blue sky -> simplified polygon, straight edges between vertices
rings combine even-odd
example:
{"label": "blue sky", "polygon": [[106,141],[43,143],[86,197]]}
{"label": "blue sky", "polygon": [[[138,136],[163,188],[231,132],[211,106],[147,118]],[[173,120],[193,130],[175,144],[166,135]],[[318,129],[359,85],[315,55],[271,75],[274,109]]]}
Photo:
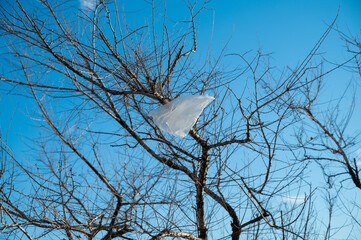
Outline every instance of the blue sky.
{"label": "blue sky", "polygon": [[277,58],[283,59],[285,63],[293,62],[294,59],[298,59],[304,55],[306,50],[312,48],[315,43],[326,28],[333,20],[337,14],[338,9],[340,8],[340,14],[337,24],[344,30],[350,29],[358,31],[360,24],[361,2],[359,1],[299,1],[267,1],[258,0],[254,1],[214,1],[215,17],[215,28],[219,31],[214,35],[228,36],[233,33],[233,38],[229,48],[236,51],[242,51],[254,49],[261,47],[268,52],[274,52]]}
{"label": "blue sky", "polygon": [[[217,56],[225,45],[228,53],[243,53],[249,51],[257,51],[260,47],[264,53],[272,53],[272,64],[281,70],[287,66],[294,67],[301,62],[336,16],[339,9],[339,15],[336,24],[341,31],[360,36],[361,18],[361,0],[346,0],[342,1],[330,0],[252,0],[246,1],[214,0],[209,3],[206,10],[197,18],[198,28],[198,40],[199,54],[204,57],[210,49],[213,56]],[[9,96],[3,91],[0,96],[0,125],[3,138],[8,133],[7,139],[10,147],[17,153],[27,149],[28,139],[38,136],[39,132],[35,126],[38,120],[29,118],[33,110],[33,103],[20,96]],[[327,58],[336,62],[344,62],[349,56],[345,53],[344,42],[340,40],[338,32],[332,31],[321,48]],[[135,21],[144,22],[146,17],[150,17],[151,11],[145,9],[143,0],[120,1],[126,14],[132,15],[130,22]],[[345,88],[349,80],[353,78],[353,73],[335,72],[325,85],[327,95],[337,97],[341,89]],[[179,20],[184,17],[185,8],[182,1],[167,1],[167,8],[169,19]],[[350,130],[360,130],[358,123],[361,116],[360,100],[358,100],[355,113]],[[7,65],[0,59],[1,71]],[[237,64],[226,58],[225,64]],[[74,1],[80,6],[80,2]]]}
{"label": "blue sky", "polygon": [[[287,66],[294,67],[301,62],[336,16],[339,9],[339,16],[336,24],[340,30],[346,33],[350,32],[355,35],[360,34],[361,18],[361,1],[355,0],[338,1],[334,0],[320,0],[316,1],[308,0],[301,1],[291,0],[277,0],[272,1],[262,0],[248,1],[244,0],[236,1],[217,1],[209,2],[206,10],[197,18],[198,28],[198,47],[200,56],[206,56],[209,49],[213,57],[217,57],[227,43],[226,53],[243,53],[249,51],[257,51],[260,47],[264,53],[272,53],[272,64],[281,70]],[[33,127],[33,120],[28,119],[28,111],[32,113],[32,104],[27,99],[20,97],[9,97],[3,92],[0,97],[0,117],[1,129],[4,135],[9,130],[8,140],[10,145],[19,147],[20,139],[34,137],[37,131]],[[330,33],[321,49],[325,52],[325,56],[332,61],[341,62],[350,57],[345,54],[344,42],[340,40],[338,33],[334,31]],[[151,13],[145,1],[119,1],[125,13],[131,15],[129,22],[134,21],[144,23]],[[166,1],[168,18],[174,20],[183,20],[186,10],[183,1]],[[345,87],[352,75],[340,75],[334,72],[334,78],[327,80],[333,83],[329,85],[328,94],[334,94],[336,98],[339,90]],[[234,64],[233,59],[225,58],[225,64]],[[75,5],[81,6],[81,1],[73,0]],[[8,70],[7,66],[3,61],[2,68]],[[360,116],[357,110],[354,114]]]}

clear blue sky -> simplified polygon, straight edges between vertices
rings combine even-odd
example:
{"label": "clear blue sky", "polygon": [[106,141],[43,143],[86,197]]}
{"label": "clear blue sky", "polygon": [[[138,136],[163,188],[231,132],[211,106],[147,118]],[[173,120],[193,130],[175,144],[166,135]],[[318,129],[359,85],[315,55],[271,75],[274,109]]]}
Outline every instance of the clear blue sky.
{"label": "clear blue sky", "polygon": [[[294,67],[301,62],[336,16],[339,9],[339,15],[336,25],[343,32],[361,36],[361,0],[347,0],[341,1],[331,0],[240,0],[212,0],[197,20],[198,26],[198,43],[200,55],[205,56],[209,48],[215,57],[229,40],[227,47],[227,53],[243,53],[251,50],[256,51],[260,48],[266,53],[272,53],[273,64],[281,70],[288,65]],[[30,139],[39,134],[34,126],[35,120],[28,117],[33,110],[33,104],[23,97],[7,96],[5,92],[1,92],[0,99],[0,125],[3,138],[8,131],[8,142],[15,152],[21,151],[28,148],[22,143],[22,139]],[[336,32],[331,32],[322,48],[327,58],[336,62],[341,62],[347,59],[343,43]],[[142,22],[152,13],[144,7],[144,2],[140,0],[120,1],[126,13],[133,16],[127,22],[137,21]],[[343,73],[341,75],[337,73],[333,74],[329,84],[328,95],[337,95],[341,89],[345,87],[352,75]],[[167,11],[170,19],[181,20],[184,16],[185,9],[182,1],[167,1]],[[350,127],[360,131],[358,122],[361,117],[361,110],[360,100],[358,100],[355,117]],[[1,72],[5,65],[0,59]],[[226,59],[225,64],[234,64]],[[72,0],[78,4],[77,0]]]}

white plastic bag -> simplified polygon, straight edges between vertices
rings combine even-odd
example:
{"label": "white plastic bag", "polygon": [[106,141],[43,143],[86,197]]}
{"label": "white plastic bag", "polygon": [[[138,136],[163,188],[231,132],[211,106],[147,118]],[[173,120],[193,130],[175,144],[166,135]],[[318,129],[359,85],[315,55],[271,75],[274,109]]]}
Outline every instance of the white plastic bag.
{"label": "white plastic bag", "polygon": [[195,123],[205,107],[212,101],[214,100],[214,97],[205,95],[203,96],[181,96],[158,108],[150,112],[149,115],[160,129],[171,134],[182,138],[186,136]]}

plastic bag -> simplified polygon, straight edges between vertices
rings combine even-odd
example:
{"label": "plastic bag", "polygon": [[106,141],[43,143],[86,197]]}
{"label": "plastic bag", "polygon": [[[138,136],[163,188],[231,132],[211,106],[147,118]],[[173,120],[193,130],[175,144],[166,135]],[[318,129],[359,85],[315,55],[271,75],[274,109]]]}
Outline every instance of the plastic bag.
{"label": "plastic bag", "polygon": [[150,112],[149,115],[160,129],[173,135],[179,137],[184,138],[196,122],[203,110],[210,102],[214,100],[214,97],[205,95],[203,96],[181,96],[158,108]]}

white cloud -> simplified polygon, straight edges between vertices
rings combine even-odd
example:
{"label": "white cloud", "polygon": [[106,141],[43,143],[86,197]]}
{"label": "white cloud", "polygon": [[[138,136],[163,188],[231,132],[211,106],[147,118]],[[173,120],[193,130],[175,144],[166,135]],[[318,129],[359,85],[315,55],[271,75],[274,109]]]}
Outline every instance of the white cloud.
{"label": "white cloud", "polygon": [[361,148],[360,148],[356,151],[358,156],[361,157]]}
{"label": "white cloud", "polygon": [[295,203],[299,204],[304,202],[306,200],[306,196],[304,195],[302,196],[286,196],[282,197],[282,201],[284,202]]}
{"label": "white cloud", "polygon": [[[361,148],[358,148],[360,149],[356,150],[356,154],[358,159],[360,159],[361,157]],[[361,167],[361,160],[358,160],[356,163],[357,167]]]}
{"label": "white cloud", "polygon": [[81,6],[83,9],[88,10],[93,10],[95,8],[98,1],[99,0],[80,0]]}

